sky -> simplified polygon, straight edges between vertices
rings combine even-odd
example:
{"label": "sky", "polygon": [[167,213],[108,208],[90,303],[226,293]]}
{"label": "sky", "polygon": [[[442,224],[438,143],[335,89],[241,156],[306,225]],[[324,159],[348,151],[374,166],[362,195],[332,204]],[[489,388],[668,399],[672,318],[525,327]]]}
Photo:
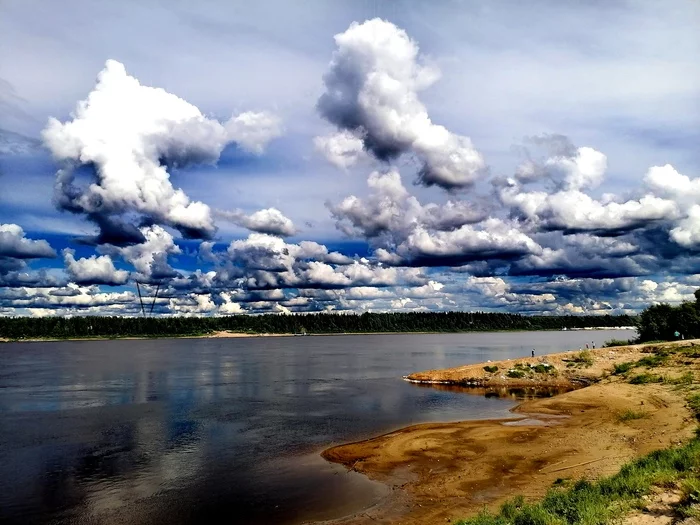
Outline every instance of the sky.
{"label": "sky", "polygon": [[225,315],[253,313],[477,310],[534,314],[634,314],[652,303],[691,300],[700,282],[700,6],[693,0],[645,1],[530,1],[419,0],[201,1],[6,0],[0,4],[0,315],[141,315],[136,283],[156,315]]}

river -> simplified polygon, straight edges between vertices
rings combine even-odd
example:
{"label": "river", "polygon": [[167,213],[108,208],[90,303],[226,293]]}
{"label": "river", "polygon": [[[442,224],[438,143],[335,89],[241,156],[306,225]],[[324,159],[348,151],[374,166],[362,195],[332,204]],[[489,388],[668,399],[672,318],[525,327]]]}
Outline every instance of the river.
{"label": "river", "polygon": [[304,521],[328,519],[356,512],[381,498],[387,488],[321,459],[318,452],[331,445],[364,438],[419,422],[506,417],[516,400],[465,394],[457,390],[420,387],[401,380],[403,375],[420,370],[508,358],[568,350],[614,338],[628,339],[635,334],[630,331],[595,331],[325,336],[224,339],[181,339],[14,343],[0,344],[0,521],[4,523],[161,524],[221,523],[290,525]]}

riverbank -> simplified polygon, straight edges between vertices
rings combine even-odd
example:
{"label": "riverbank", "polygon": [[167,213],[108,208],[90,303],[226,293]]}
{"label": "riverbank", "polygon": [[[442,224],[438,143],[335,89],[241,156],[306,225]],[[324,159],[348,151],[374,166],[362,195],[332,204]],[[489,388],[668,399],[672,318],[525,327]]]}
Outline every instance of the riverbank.
{"label": "riverbank", "polygon": [[447,369],[422,371],[408,375],[404,379],[413,383],[489,387],[564,387],[577,388],[591,383],[612,370],[615,364],[630,361],[636,361],[648,354],[650,347],[672,348],[694,344],[700,345],[700,340],[695,341],[679,341],[654,345],[642,344],[564,352],[532,357],[527,357],[475,364]]}
{"label": "riverbank", "polygon": [[0,338],[0,343],[23,342],[50,342],[73,341],[93,341],[116,340],[139,340],[162,339],[201,339],[238,338],[267,337],[290,337],[302,334],[284,333],[257,333],[239,332],[218,331],[210,333],[191,335],[174,335],[152,336],[121,336],[109,337],[105,336],[89,337],[61,338],[36,338],[16,339]]}
{"label": "riverbank", "polygon": [[[301,333],[238,332],[225,330],[196,334],[187,334],[181,335],[171,334],[167,335],[117,336],[74,337],[56,338],[43,337],[14,339],[0,336],[0,343],[25,342],[45,342],[80,341],[127,340],[172,339],[246,338],[257,337],[288,337],[307,336],[326,337],[330,336],[371,335],[429,335],[462,334],[494,333],[507,332],[557,332],[561,330],[497,330],[450,332],[428,331],[397,332],[395,331],[355,332]],[[634,327],[601,327],[597,328],[573,329],[568,331],[607,330],[611,331],[626,330],[634,330]]]}
{"label": "riverbank", "polygon": [[[697,424],[684,399],[700,373],[700,340],[650,345],[637,345],[593,350],[583,355],[578,351],[410,374],[406,379],[443,385],[477,385],[487,387],[550,387],[554,384],[576,386],[587,383],[592,385],[550,398],[526,401],[514,409],[513,419],[416,425],[365,441],[333,447],[324,451],[323,457],[393,487],[392,495],[376,507],[356,516],[334,522],[339,524],[382,523],[424,524],[445,523],[473,515],[485,508],[493,509],[512,496],[523,495],[529,499],[541,497],[559,479],[596,478],[614,473],[625,463],[648,452],[678,444],[691,438]],[[626,374],[612,375],[615,365],[620,369],[649,357],[645,362],[654,367],[653,374],[644,365],[630,366]],[[634,385],[635,378],[644,375],[666,381]],[[548,363],[554,371],[545,371],[548,367],[533,368]],[[497,371],[489,372],[483,367],[498,367]]]}

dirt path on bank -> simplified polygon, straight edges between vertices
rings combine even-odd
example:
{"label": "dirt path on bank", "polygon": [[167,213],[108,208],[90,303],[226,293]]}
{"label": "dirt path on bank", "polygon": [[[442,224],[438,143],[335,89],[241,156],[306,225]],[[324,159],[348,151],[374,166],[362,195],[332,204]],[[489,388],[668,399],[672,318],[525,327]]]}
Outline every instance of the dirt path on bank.
{"label": "dirt path on bank", "polygon": [[[442,524],[473,515],[485,507],[493,509],[505,500],[519,494],[529,498],[541,497],[558,478],[593,478],[617,472],[622,464],[637,456],[687,440],[697,425],[683,399],[673,386],[665,384],[631,385],[618,376],[611,376],[588,387],[550,398],[527,401],[518,406],[512,420],[484,421],[416,425],[365,441],[334,447],[323,452],[324,457],[392,486],[392,494],[377,506],[355,516],[329,523],[348,525],[400,523],[410,525]],[[592,366],[584,368],[569,367],[570,376],[598,379],[611,370],[614,363],[635,360],[645,355],[641,346],[594,350]],[[459,381],[476,376],[485,364],[411,375],[422,380]],[[575,352],[546,356],[546,362],[564,370]],[[522,385],[522,378],[498,377],[497,385]],[[644,413],[642,418],[624,421],[622,415],[627,410]],[[654,373],[679,374],[679,366],[670,364],[666,369],[655,369]],[[699,369],[698,364],[684,365],[683,371]],[[552,377],[548,374],[541,383],[550,386]],[[499,363],[513,367],[516,359]],[[532,359],[520,359],[523,366]],[[534,378],[526,384],[537,386]]]}

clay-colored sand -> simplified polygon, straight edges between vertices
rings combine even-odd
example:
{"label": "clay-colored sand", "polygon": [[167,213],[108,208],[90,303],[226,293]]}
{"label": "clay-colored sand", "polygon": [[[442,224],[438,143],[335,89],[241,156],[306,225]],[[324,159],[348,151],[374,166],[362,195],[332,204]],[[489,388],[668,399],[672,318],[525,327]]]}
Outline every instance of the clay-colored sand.
{"label": "clay-colored sand", "polygon": [[[467,422],[417,425],[365,441],[334,447],[323,452],[323,457],[393,486],[392,496],[367,512],[335,522],[345,524],[442,524],[478,513],[483,507],[494,508],[506,499],[521,494],[529,498],[540,497],[559,478],[592,478],[617,472],[622,464],[637,456],[689,439],[696,425],[681,395],[671,386],[659,384],[631,385],[614,376],[588,387],[549,398],[524,402],[515,411],[513,420]],[[602,376],[615,362],[639,359],[643,355],[640,347],[595,350],[595,361],[591,368],[576,370],[592,378]],[[425,379],[463,378],[477,372],[484,364],[416,374]],[[626,409],[644,410],[646,418],[620,422],[619,414]],[[655,369],[655,373],[679,374],[678,365],[665,369]],[[557,354],[546,358],[553,365],[568,354]],[[684,365],[684,371],[696,366]]]}

